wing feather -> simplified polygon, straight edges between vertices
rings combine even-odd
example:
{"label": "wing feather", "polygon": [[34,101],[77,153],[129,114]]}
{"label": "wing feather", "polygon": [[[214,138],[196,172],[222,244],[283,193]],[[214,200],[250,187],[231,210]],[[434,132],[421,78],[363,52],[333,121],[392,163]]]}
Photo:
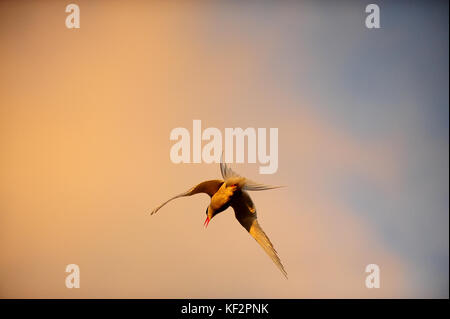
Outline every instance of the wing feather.
{"label": "wing feather", "polygon": [[221,157],[220,167],[221,173],[224,180],[226,180],[233,177],[241,177],[240,175],[233,171],[229,165],[223,161],[223,153]]}
{"label": "wing feather", "polygon": [[225,181],[221,180],[209,180],[211,181],[206,181],[199,184],[193,187],[187,191],[177,195],[169,199],[154,209],[151,213],[151,215],[155,214],[157,211],[169,202],[177,198],[183,197],[185,196],[189,196],[200,193],[205,193],[212,197],[217,191],[223,183]]}
{"label": "wing feather", "polygon": [[278,254],[270,240],[261,227],[256,218],[251,226],[249,233],[261,246],[280,270],[287,279],[287,273],[278,255]]}
{"label": "wing feather", "polygon": [[259,224],[257,218],[256,209],[249,195],[244,191],[242,191],[241,194],[235,197],[230,205],[234,208],[236,218],[240,223],[258,243],[264,250],[274,263],[280,270],[287,279],[287,273],[272,243]]}

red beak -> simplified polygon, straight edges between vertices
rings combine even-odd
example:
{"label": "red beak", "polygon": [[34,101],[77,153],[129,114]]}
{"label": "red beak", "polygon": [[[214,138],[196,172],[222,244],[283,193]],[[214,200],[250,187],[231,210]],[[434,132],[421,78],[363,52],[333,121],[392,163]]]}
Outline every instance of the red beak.
{"label": "red beak", "polygon": [[210,221],[209,217],[207,216],[205,221],[204,223],[205,229],[207,227]]}

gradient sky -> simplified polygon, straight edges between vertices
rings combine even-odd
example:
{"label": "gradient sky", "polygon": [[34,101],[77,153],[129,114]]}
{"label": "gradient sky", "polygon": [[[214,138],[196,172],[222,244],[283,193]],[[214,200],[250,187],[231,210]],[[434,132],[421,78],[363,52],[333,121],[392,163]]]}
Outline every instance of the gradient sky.
{"label": "gradient sky", "polygon": [[[223,298],[328,298],[431,297],[448,298],[449,270],[449,90],[448,1],[380,1],[381,30],[368,30],[365,26],[365,1],[244,4],[235,1],[228,3],[165,5],[159,2],[77,1],[81,10],[81,29],[66,30],[64,4],[57,1],[1,1],[0,6],[0,82],[0,297],[45,298]],[[170,131],[177,126],[192,129],[193,119],[201,119],[203,127],[279,127],[279,169],[275,175],[258,175],[258,165],[244,164],[232,166],[242,174],[265,183],[288,185],[286,189],[251,194],[258,210],[261,225],[269,235],[289,273],[289,281],[284,280],[271,261],[235,220],[231,210],[216,217],[205,231],[202,226],[208,198],[202,195],[174,201],[154,217],[145,214],[161,202],[201,181],[220,177],[218,164],[173,164],[169,159]],[[367,289],[364,285],[366,264],[377,263],[381,269],[381,289]],[[64,285],[66,264],[77,263],[81,269],[81,288],[69,290]]]}

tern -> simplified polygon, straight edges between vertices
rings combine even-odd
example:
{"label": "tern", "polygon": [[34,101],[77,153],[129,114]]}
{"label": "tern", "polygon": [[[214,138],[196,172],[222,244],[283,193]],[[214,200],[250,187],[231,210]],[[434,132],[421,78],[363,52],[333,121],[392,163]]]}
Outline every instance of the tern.
{"label": "tern", "polygon": [[173,197],[163,203],[152,211],[151,215],[155,214],[160,209],[169,202],[177,198],[195,195],[193,194],[205,193],[209,195],[211,200],[206,210],[206,218],[204,225],[206,228],[213,217],[230,207],[234,208],[235,216],[238,221],[258,243],[264,250],[287,279],[287,273],[273,245],[268,237],[263,230],[258,222],[256,208],[247,191],[259,191],[278,188],[283,186],[274,186],[261,184],[253,181],[241,176],[235,172],[225,163],[221,159],[220,168],[223,180],[211,180],[205,181],[193,187],[187,191]]}

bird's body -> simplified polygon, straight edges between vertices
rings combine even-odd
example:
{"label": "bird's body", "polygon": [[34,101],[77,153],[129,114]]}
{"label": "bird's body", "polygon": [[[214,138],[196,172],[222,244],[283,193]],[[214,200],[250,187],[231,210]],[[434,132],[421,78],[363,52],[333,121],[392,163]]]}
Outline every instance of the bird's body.
{"label": "bird's body", "polygon": [[[217,192],[212,196],[210,205],[209,206],[212,212],[211,214],[215,215],[216,214],[221,212],[230,206],[230,202],[232,197],[233,197],[235,191],[231,187],[227,187],[227,185],[224,181],[221,186]],[[212,218],[212,216],[209,217]]]}
{"label": "bird's body", "polygon": [[247,190],[256,191],[277,188],[280,186],[270,186],[256,183],[238,175],[234,172],[225,164],[221,161],[221,170],[224,180],[212,180],[203,182],[195,186],[186,192],[180,194],[168,200],[152,211],[152,215],[156,213],[159,209],[173,199],[186,196],[190,196],[200,193],[206,193],[212,198],[206,210],[206,215],[205,226],[207,226],[212,218],[216,215],[222,212],[231,206],[234,210],[236,218],[239,222],[261,246],[273,261],[286,278],[287,274],[271,242],[258,223],[256,210],[255,206],[248,193]]}

